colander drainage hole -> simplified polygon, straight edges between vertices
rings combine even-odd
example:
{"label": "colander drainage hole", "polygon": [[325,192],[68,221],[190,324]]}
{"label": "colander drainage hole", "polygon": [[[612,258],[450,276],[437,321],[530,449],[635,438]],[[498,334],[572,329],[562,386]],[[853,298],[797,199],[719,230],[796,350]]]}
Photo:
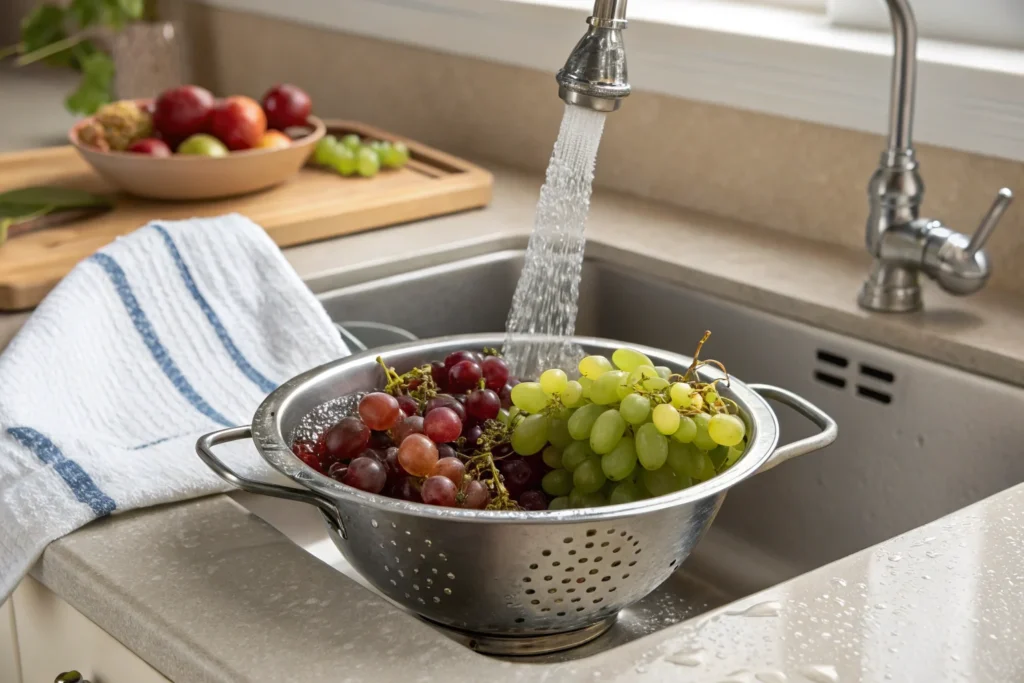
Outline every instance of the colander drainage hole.
{"label": "colander drainage hole", "polygon": [[612,561],[611,567],[614,567],[612,568],[619,566],[621,563],[622,562],[617,560],[613,562]]}
{"label": "colander drainage hole", "polygon": [[581,601],[581,598],[579,597],[575,597],[577,598],[572,598],[571,601],[573,603],[577,603]]}
{"label": "colander drainage hole", "polygon": [[571,582],[571,579],[569,578],[565,578],[560,581],[564,584],[567,584]]}
{"label": "colander drainage hole", "polygon": [[578,612],[582,612],[584,609],[584,607],[580,606],[582,607],[577,607],[576,610]]}
{"label": "colander drainage hole", "polygon": [[535,593],[535,590],[533,589],[527,589],[525,592],[526,594],[531,595]]}
{"label": "colander drainage hole", "polygon": [[672,567],[676,565],[677,561],[678,560],[672,560],[669,564],[670,567]]}
{"label": "colander drainage hole", "polygon": [[528,567],[531,569],[535,569],[534,570],[538,568],[538,565],[536,564],[532,564]]}
{"label": "colander drainage hole", "polygon": [[515,623],[523,623],[525,622],[525,618],[521,617],[515,619]]}
{"label": "colander drainage hole", "polygon": [[443,592],[447,595],[452,595],[452,593],[451,589],[446,587],[446,588],[443,589]]}
{"label": "colander drainage hole", "polygon": [[537,599],[533,599],[535,600],[531,600],[531,604],[535,605],[539,605],[540,603],[541,602]]}
{"label": "colander drainage hole", "polygon": [[600,547],[606,547],[610,545],[610,541],[606,541],[601,543]]}
{"label": "colander drainage hole", "polygon": [[575,567],[573,566],[568,566],[565,568],[565,572],[570,573],[575,571]]}
{"label": "colander drainage hole", "polygon": [[596,591],[596,587],[592,587],[594,586],[587,588],[586,591],[587,593],[591,593]]}
{"label": "colander drainage hole", "polygon": [[554,594],[557,593],[557,589],[555,588],[551,588],[546,591],[550,594]]}
{"label": "colander drainage hole", "polygon": [[553,577],[551,575],[547,575],[543,577],[545,581],[549,581],[552,580]]}
{"label": "colander drainage hole", "polygon": [[557,567],[560,566],[561,563],[558,561],[553,561],[552,564],[553,567]]}
{"label": "colander drainage hole", "polygon": [[541,612],[549,612],[550,610],[550,608],[544,607],[546,608],[541,608]]}
{"label": "colander drainage hole", "polygon": [[576,589],[574,588],[568,588],[566,592],[569,593],[574,593]]}
{"label": "colander drainage hole", "polygon": [[617,587],[611,587],[609,590],[609,592],[615,592],[617,589]]}
{"label": "colander drainage hole", "polygon": [[600,571],[596,568],[594,568],[589,571],[589,572],[590,575],[594,575],[598,573]]}
{"label": "colander drainage hole", "polygon": [[591,537],[597,534],[597,531],[593,529],[589,530],[587,530],[586,535],[587,537]]}
{"label": "colander drainage hole", "polygon": [[531,582],[533,580],[529,577],[523,577],[523,581],[527,583]]}
{"label": "colander drainage hole", "polygon": [[562,617],[566,616],[566,613],[564,612],[559,612],[558,611],[557,616]]}
{"label": "colander drainage hole", "polygon": [[566,537],[563,539],[563,543],[568,544],[572,542],[573,541],[572,537]]}
{"label": "colander drainage hole", "polygon": [[610,581],[611,577],[609,576],[604,576],[606,577],[602,577],[602,582],[605,582]]}
{"label": "colander drainage hole", "polygon": [[630,561],[628,564],[629,567],[635,566],[637,562],[635,561]]}
{"label": "colander drainage hole", "polygon": [[603,598],[601,597],[594,599],[592,603],[597,604],[603,601]]}
{"label": "colander drainage hole", "polygon": [[377,520],[373,519],[371,521],[371,526],[374,528],[378,528],[379,525]]}
{"label": "colander drainage hole", "polygon": [[453,572],[448,572],[447,575],[446,575],[449,580],[453,580],[456,578]]}
{"label": "colander drainage hole", "polygon": [[551,551],[546,549],[542,551],[542,555],[545,556],[549,556],[551,555]]}
{"label": "colander drainage hole", "polygon": [[571,550],[567,553],[571,556],[577,555],[575,550]]}
{"label": "colander drainage hole", "polygon": [[589,549],[594,547],[594,543],[593,542],[589,542],[585,544],[585,548]]}
{"label": "colander drainage hole", "polygon": [[604,558],[602,556],[598,556],[594,558],[594,562],[597,563],[603,561]]}
{"label": "colander drainage hole", "polygon": [[583,557],[579,559],[579,563],[582,564],[588,562],[588,558],[584,557]]}
{"label": "colander drainage hole", "polygon": [[397,524],[394,522],[392,522],[391,525],[392,529],[397,529]]}
{"label": "colander drainage hole", "polygon": [[436,603],[440,603],[440,598],[436,596],[433,597],[433,602]]}
{"label": "colander drainage hole", "polygon": [[628,573],[624,574],[623,573],[623,579],[628,579],[630,576],[630,574]]}

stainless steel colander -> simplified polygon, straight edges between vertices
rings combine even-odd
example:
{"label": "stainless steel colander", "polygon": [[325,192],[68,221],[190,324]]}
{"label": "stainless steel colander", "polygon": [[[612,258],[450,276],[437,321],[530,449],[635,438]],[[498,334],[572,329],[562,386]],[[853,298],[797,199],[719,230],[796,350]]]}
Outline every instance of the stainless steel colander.
{"label": "stainless steel colander", "polygon": [[[400,371],[442,358],[454,350],[501,346],[502,335],[490,334],[417,341],[344,358],[299,375],[276,389],[257,410],[251,425],[223,430],[202,437],[197,444],[198,455],[221,477],[247,491],[306,502],[321,508],[334,542],[352,566],[392,601],[431,621],[478,636],[477,641],[526,640],[553,634],[577,633],[579,643],[604,631],[619,611],[650,593],[683,562],[709,527],[730,486],[789,459],[827,446],[838,436],[835,422],[818,408],[786,390],[763,385],[747,385],[733,378],[727,387],[720,384],[720,393],[737,402],[748,428],[748,450],[729,470],[710,480],[673,494],[625,505],[575,510],[535,512],[506,512],[453,509],[411,503],[355,490],[309,468],[290,451],[290,437],[303,418],[321,405],[340,396],[383,386],[383,372],[374,360],[378,354]],[[228,468],[211,450],[216,444],[251,437],[267,462],[299,485],[299,489],[245,479]],[[777,448],[778,422],[765,398],[786,403],[822,429],[817,435]],[[658,363],[681,373],[691,364],[689,357],[630,344]],[[610,355],[622,342],[582,337],[573,340],[589,352]],[[700,374],[708,381],[722,374],[708,367]]]}

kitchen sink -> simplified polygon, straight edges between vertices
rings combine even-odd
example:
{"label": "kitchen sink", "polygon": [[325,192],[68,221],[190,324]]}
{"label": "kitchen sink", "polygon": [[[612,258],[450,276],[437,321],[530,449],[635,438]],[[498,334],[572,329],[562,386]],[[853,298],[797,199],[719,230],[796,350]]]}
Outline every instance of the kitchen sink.
{"label": "kitchen sink", "polygon": [[[1024,390],[771,314],[693,290],[682,270],[677,280],[658,278],[617,265],[613,250],[602,244],[602,257],[585,259],[577,333],[648,345],[690,355],[706,328],[714,331],[701,356],[718,359],[744,381],[771,383],[799,393],[830,413],[840,425],[840,436],[833,446],[759,475],[732,489],[714,525],[684,565],[651,595],[624,612],[609,633],[580,648],[539,658],[547,661],[585,657],[690,618],[786,580],[938,518],[1024,480],[1024,460],[1019,457],[1024,431],[1018,416],[1024,413]],[[320,297],[334,321],[372,321],[397,326],[421,337],[502,330],[525,252],[512,248],[323,292]],[[236,493],[238,499],[315,554],[354,576],[330,542],[316,514],[288,503]],[[777,406],[783,442],[809,435],[813,427],[783,406]]]}

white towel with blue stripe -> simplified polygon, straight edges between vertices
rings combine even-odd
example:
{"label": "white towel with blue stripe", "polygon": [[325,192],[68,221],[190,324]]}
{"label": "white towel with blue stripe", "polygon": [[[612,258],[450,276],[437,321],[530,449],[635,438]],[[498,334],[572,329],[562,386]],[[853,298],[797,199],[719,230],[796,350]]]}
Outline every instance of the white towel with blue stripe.
{"label": "white towel with blue stripe", "polygon": [[[326,312],[261,228],[240,215],[153,224],[116,241],[80,263],[45,299],[0,357],[0,604],[8,596],[50,542],[102,516],[227,490],[227,486],[200,461],[193,448],[198,436],[219,428],[250,423],[255,408],[276,385],[303,371],[349,353]],[[251,445],[226,451],[233,464],[254,475],[270,472]]]}

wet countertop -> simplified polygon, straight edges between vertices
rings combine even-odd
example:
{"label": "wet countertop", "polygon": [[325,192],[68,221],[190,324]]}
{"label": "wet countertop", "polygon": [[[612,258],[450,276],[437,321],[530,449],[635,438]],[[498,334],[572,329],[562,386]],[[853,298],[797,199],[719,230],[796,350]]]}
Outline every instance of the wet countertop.
{"label": "wet countertop", "polygon": [[[172,680],[193,682],[407,680],[800,681],[1004,681],[1024,679],[1024,655],[1016,640],[1024,599],[1021,557],[1024,487],[1020,485],[938,521],[735,604],[587,659],[561,664],[515,664],[478,656],[395,608],[304,550],[226,495],[119,515],[93,524],[51,545],[35,570],[36,577]],[[926,312],[910,316],[870,316],[858,310],[853,298],[868,263],[860,254],[598,191],[588,227],[595,256],[612,247],[629,251],[628,264],[758,308],[1024,385],[1024,316],[1010,298],[991,291],[969,299],[953,299],[929,287]],[[531,221],[540,178],[497,167],[495,199],[491,208],[289,249],[287,258],[316,291],[505,247],[522,247]],[[25,316],[0,317],[0,340],[14,332]]]}

